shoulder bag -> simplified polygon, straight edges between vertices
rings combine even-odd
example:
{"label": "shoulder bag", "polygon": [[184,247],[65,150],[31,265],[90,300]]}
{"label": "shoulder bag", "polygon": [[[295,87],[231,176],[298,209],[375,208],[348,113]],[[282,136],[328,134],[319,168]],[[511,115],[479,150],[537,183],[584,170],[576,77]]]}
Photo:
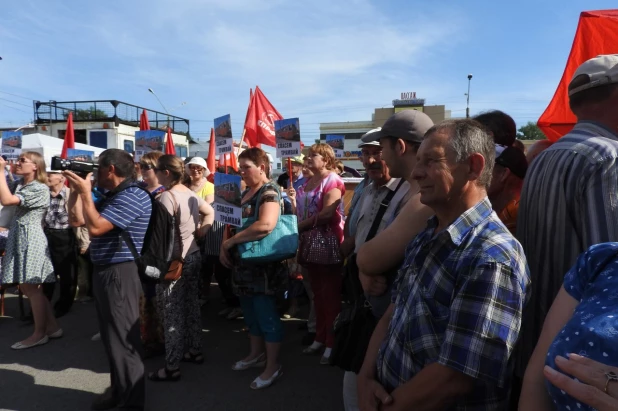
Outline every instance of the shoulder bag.
{"label": "shoulder bag", "polygon": [[173,220],[175,234],[178,238],[180,243],[180,257],[172,260],[166,273],[164,277],[164,281],[176,281],[181,277],[184,264],[184,259],[182,255],[184,248],[182,237],[179,226],[180,222],[179,213],[179,206],[176,200],[176,198],[172,190],[167,191],[172,197],[174,209]]}
{"label": "shoulder bag", "polygon": [[[344,271],[344,287],[348,290],[346,304],[334,322],[334,346],[330,358],[330,364],[341,368],[346,371],[360,372],[371,337],[378,321],[372,311],[372,305],[366,298],[359,279],[359,273],[355,255],[348,257]],[[392,199],[403,183],[402,178],[395,190],[389,192],[382,202],[367,236],[365,242],[369,241],[376,235],[381,221]]]}
{"label": "shoulder bag", "polygon": [[[318,216],[316,215],[314,219],[314,227],[301,233],[297,259],[298,263],[303,266],[312,265],[339,265],[343,263],[343,258],[340,251],[340,242],[338,237],[332,229],[329,224],[315,226]],[[306,214],[309,206],[307,197],[305,197],[305,212]]]}
{"label": "shoulder bag", "polygon": [[[283,261],[295,256],[298,246],[299,239],[297,217],[294,215],[284,215],[280,207],[279,215],[277,223],[272,232],[262,239],[243,243],[237,245],[237,251],[242,262],[246,264],[263,264]],[[257,221],[259,220],[260,200],[264,190],[271,187],[276,190],[281,200],[281,193],[279,188],[273,185],[265,185],[259,190],[256,202],[256,209],[253,216],[243,219],[243,223],[242,227],[238,228],[236,232],[241,232]]]}

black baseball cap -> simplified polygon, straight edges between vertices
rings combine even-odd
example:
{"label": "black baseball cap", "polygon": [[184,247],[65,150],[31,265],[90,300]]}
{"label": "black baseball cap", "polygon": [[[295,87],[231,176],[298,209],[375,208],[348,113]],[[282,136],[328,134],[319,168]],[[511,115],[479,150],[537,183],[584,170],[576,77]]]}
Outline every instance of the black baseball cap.
{"label": "black baseball cap", "polygon": [[524,179],[528,168],[528,163],[525,154],[518,148],[510,146],[496,145],[496,154],[495,163],[507,168],[519,178]]}

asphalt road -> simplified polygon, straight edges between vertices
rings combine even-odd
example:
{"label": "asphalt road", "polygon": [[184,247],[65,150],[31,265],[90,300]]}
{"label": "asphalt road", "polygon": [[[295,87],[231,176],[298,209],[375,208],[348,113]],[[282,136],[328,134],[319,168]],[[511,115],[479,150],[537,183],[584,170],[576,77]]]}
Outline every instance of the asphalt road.
{"label": "asphalt road", "polygon": [[[285,321],[286,335],[281,354],[284,375],[274,386],[262,391],[250,390],[249,385],[260,372],[257,368],[239,372],[230,370],[231,364],[248,353],[248,336],[240,330],[244,324],[242,320],[228,321],[215,315],[222,307],[217,289],[214,285],[211,302],[203,308],[203,330],[205,361],[203,365],[181,364],[182,380],[174,383],[147,383],[147,410],[279,411],[326,411],[342,409],[341,391],[342,372],[336,368],[319,365],[319,357],[303,355],[300,341],[305,331],[298,331],[299,320]],[[76,303],[71,312],[59,320],[65,336],[44,346],[22,351],[11,350],[10,345],[29,336],[32,327],[10,316],[18,317],[17,298],[7,293],[7,317],[0,317],[0,410],[28,411],[33,410],[88,410],[95,395],[103,392],[109,384],[108,366],[102,343],[89,340],[98,331],[94,303]],[[146,371],[153,371],[164,365],[162,357],[146,360]]]}

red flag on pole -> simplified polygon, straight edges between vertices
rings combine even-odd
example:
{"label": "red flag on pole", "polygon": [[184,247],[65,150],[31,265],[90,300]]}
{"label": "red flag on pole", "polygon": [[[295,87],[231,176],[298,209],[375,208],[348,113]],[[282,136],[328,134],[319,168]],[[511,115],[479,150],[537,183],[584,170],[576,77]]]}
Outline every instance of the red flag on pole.
{"label": "red flag on pole", "polygon": [[246,133],[246,127],[249,117],[252,108],[254,95],[252,89],[250,89],[250,96],[249,103],[246,115],[245,123],[245,127],[243,127],[243,132],[239,148],[242,148],[244,142],[246,144],[248,148],[249,148],[253,147],[249,144],[250,143],[245,141]]}
{"label": "red flag on pole", "polygon": [[246,118],[245,128],[246,132],[244,141],[246,141],[249,146],[254,147],[261,143],[269,146],[275,147],[275,137],[274,120],[283,120],[283,117],[270,102],[262,92],[257,85],[249,106]]}
{"label": "red flag on pole", "polygon": [[150,130],[149,120],[148,119],[146,110],[144,109],[140,117],[140,131]]}
{"label": "red flag on pole", "polygon": [[176,155],[176,151],[175,149],[171,131],[171,129],[168,125],[167,137],[166,139],[165,150],[165,154],[167,154]]}
{"label": "red flag on pole", "polygon": [[214,130],[212,127],[211,129],[209,147],[208,155],[207,160],[207,167],[211,173],[217,172],[216,171],[216,166],[215,168],[216,158],[216,150]]}
{"label": "red flag on pole", "polygon": [[72,112],[69,112],[67,123],[67,128],[65,134],[61,155],[61,158],[66,159],[68,154],[68,148],[74,149],[75,147],[74,129],[73,124],[73,117]]}
{"label": "red flag on pole", "polygon": [[235,147],[233,147],[233,150],[231,154],[230,155],[230,166],[236,171],[238,171],[238,163],[237,154],[239,151],[239,149]]}

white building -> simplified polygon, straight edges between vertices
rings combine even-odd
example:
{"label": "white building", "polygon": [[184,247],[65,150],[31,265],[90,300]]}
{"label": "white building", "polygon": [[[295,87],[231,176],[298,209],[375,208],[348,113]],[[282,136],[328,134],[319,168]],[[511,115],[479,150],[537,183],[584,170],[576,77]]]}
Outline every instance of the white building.
{"label": "white building", "polygon": [[73,111],[75,142],[85,144],[103,149],[118,148],[133,153],[135,146],[135,131],[139,131],[139,124],[142,111],[146,110],[151,129],[167,130],[168,124],[172,129],[172,137],[177,155],[185,158],[188,154],[191,140],[189,132],[189,120],[114,100],[103,101],[45,102],[34,101],[34,127],[26,127],[22,129],[24,135],[35,133],[43,134],[58,138],[63,139],[66,133],[68,113]]}

